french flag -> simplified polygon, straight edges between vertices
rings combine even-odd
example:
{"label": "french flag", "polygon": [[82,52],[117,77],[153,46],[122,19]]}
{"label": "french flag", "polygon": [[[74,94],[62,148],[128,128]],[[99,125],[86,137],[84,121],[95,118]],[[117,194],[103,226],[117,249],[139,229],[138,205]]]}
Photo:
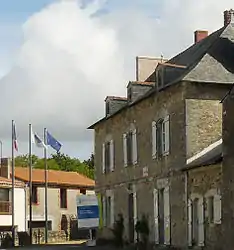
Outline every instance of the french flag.
{"label": "french flag", "polygon": [[18,152],[18,145],[16,131],[16,126],[14,121],[13,125],[13,129],[12,134],[13,132],[12,136],[14,149]]}

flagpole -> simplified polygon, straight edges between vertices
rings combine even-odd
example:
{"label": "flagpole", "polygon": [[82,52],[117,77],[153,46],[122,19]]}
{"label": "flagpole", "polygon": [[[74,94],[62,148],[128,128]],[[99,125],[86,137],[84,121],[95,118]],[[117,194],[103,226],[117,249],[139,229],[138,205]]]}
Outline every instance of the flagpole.
{"label": "flagpole", "polygon": [[[47,205],[48,201],[48,193],[47,195],[48,187],[48,180],[47,163],[47,149],[45,146],[44,151],[44,156],[45,178],[45,243],[48,243],[48,203]],[[44,144],[47,145],[47,130],[48,129],[44,128]]]}
{"label": "flagpole", "polygon": [[31,246],[32,244],[32,126],[33,125],[29,124],[29,229],[30,241]]}
{"label": "flagpole", "polygon": [[12,120],[12,167],[11,171],[12,183],[11,202],[12,204],[11,203],[12,221],[12,234],[13,246],[15,246],[15,217],[14,210],[15,212],[14,206],[15,208],[14,204],[15,198],[14,200],[15,186],[15,167],[14,150],[15,150],[14,143],[15,138],[14,137],[14,120]]}

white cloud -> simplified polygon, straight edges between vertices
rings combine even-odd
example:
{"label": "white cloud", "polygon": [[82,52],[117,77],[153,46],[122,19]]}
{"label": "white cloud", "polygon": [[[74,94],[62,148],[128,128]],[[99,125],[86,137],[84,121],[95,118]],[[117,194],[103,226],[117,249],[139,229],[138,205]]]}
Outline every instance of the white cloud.
{"label": "white cloud", "polygon": [[[10,122],[12,118],[16,120],[22,140],[26,140],[27,123],[32,122],[39,130],[46,126],[62,140],[69,141],[81,141],[90,140],[90,134],[85,128],[104,114],[104,99],[106,95],[116,95],[125,94],[125,87],[128,80],[134,79],[134,60],[136,55],[142,55],[159,56],[163,53],[166,57],[173,55],[193,42],[193,30],[198,29],[208,29],[212,31],[219,28],[223,25],[223,11],[234,6],[233,1],[228,0],[216,3],[210,0],[167,0],[161,1],[160,9],[149,12],[133,4],[128,5],[128,9],[120,8],[116,11],[112,9],[108,14],[92,17],[94,13],[102,7],[105,1],[98,1],[84,9],[81,9],[78,2],[73,0],[54,3],[30,17],[23,26],[24,39],[15,64],[10,73],[1,80],[1,96],[0,103],[3,108],[1,115],[0,136],[10,139]],[[156,13],[157,18],[152,18],[152,12]]]}

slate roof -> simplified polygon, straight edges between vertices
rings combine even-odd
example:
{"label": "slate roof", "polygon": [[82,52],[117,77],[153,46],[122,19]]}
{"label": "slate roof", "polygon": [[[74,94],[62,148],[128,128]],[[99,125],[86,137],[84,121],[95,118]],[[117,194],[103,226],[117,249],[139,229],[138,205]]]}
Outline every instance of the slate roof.
{"label": "slate roof", "polygon": [[[167,64],[161,64],[156,67],[156,70],[163,66],[163,72],[164,85],[162,89],[181,81],[194,82],[229,84],[234,84],[234,24],[230,23],[229,25],[225,26],[211,34],[206,38],[195,44],[194,44],[184,51],[167,61]],[[157,90],[153,88],[144,95],[134,102],[130,104],[130,106],[134,105],[139,102],[154,94]],[[112,115],[103,118],[89,127],[89,129],[93,129],[97,124],[107,119],[109,119],[129,106],[128,104]],[[156,75],[154,71],[146,80],[146,82],[156,82]],[[168,65],[171,64],[180,65],[186,67],[175,67]]]}
{"label": "slate roof", "polygon": [[[88,178],[76,172],[69,172],[53,170],[48,170],[48,184],[60,186],[67,185],[65,186],[76,187],[85,187],[94,188],[95,184],[95,181]],[[29,168],[17,167],[15,169],[15,178],[24,182],[29,182]],[[41,184],[44,183],[44,170],[42,169],[33,169],[32,174],[32,179],[33,183]]]}

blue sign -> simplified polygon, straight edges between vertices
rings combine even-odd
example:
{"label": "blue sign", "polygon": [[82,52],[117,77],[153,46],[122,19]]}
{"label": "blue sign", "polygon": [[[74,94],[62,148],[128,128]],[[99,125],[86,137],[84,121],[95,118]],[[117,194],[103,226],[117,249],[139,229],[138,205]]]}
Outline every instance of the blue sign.
{"label": "blue sign", "polygon": [[94,219],[99,218],[99,207],[96,205],[89,205],[87,206],[81,206],[77,207],[77,212],[78,218],[79,220],[84,219]]}

